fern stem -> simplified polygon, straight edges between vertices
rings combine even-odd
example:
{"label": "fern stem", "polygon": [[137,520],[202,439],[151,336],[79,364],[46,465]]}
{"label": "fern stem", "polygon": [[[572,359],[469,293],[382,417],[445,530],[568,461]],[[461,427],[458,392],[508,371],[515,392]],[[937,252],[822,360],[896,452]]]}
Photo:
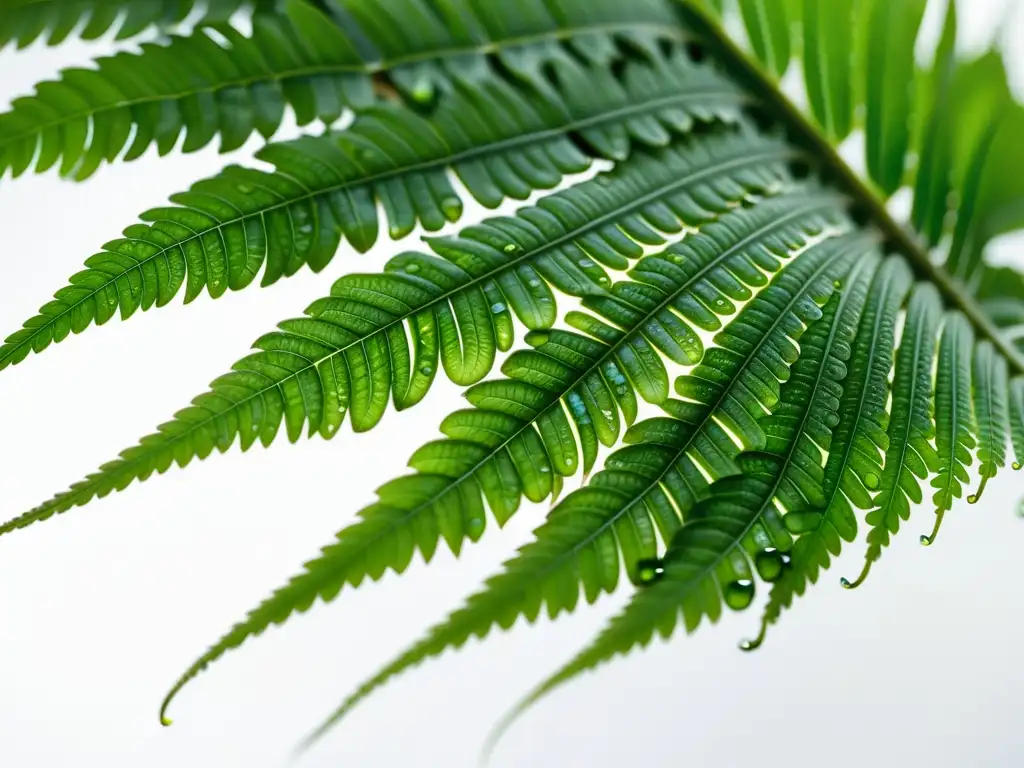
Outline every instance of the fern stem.
{"label": "fern stem", "polygon": [[932,262],[928,252],[909,230],[894,220],[887,210],[884,202],[844,161],[830,142],[786,96],[754,60],[739,47],[722,28],[719,22],[694,0],[676,0],[688,26],[713,48],[720,63],[776,116],[787,129],[791,140],[810,152],[828,171],[824,176],[854,201],[853,209],[865,212],[872,223],[882,232],[888,247],[904,256],[920,278],[934,284],[947,304],[963,311],[978,333],[993,343],[1017,374],[1024,374],[1024,357],[1004,337],[964,288],[941,267]]}

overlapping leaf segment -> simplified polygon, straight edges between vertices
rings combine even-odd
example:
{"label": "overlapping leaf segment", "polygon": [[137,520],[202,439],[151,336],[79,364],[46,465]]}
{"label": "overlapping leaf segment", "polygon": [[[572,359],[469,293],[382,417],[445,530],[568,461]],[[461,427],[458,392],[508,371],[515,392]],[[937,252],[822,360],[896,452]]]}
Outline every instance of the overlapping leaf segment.
{"label": "overlapping leaf segment", "polygon": [[[534,692],[525,703],[620,653],[752,604],[758,579],[771,587],[759,637],[856,536],[859,514],[866,513],[868,554],[859,584],[931,484],[938,523],[979,471],[973,502],[1013,448],[1024,456],[1024,282],[1016,271],[987,265],[984,252],[992,238],[1021,226],[1023,108],[1012,100],[997,51],[966,62],[956,56],[957,7],[950,3],[932,66],[918,72],[914,54],[926,1],[740,0],[739,7],[759,68],[718,27],[719,2],[552,0],[493,4],[479,0],[389,0],[385,2],[257,3],[251,38],[221,24],[102,62],[94,73],[68,72],[0,119],[0,163],[18,172],[54,166],[83,179],[103,161],[134,158],[152,144],[168,152],[184,130],[186,150],[220,139],[230,149],[256,131],[270,137],[289,104],[303,123],[356,112],[352,125],[261,150],[274,173],[230,167],[132,225],[0,349],[1,368],[89,326],[168,302],[184,287],[186,301],[325,266],[343,241],[364,252],[384,225],[395,238],[460,219],[464,192],[488,206],[553,187],[601,157],[615,166],[518,211],[427,240],[430,252],[403,252],[378,272],[346,275],[301,318],[285,321],[184,411],[71,489],[0,527],[4,534],[232,445],[337,433],[347,413],[356,433],[421,400],[440,373],[466,390],[470,405],[443,420],[442,435],[413,454],[410,474],[390,482],[323,553],[234,627],[182,676],[163,705],[209,664],[263,630],[388,570],[403,572],[417,551],[428,562],[442,541],[456,553],[529,501],[559,500],[565,479],[581,471],[587,482],[558,501],[529,544],[463,606],[352,695],[322,728],[332,725],[376,688],[415,664],[523,618],[554,617],[615,589],[624,575],[638,587],[628,606],[587,649]],[[40,3],[36,10],[0,16],[0,40],[63,39],[72,25],[71,4]],[[812,116],[802,117],[773,84],[801,56]],[[869,181],[856,180],[831,147],[863,126]],[[890,220],[883,199],[905,186],[914,188],[913,235]],[[152,14],[121,17],[123,36],[155,21],[180,19],[190,3],[155,3]],[[527,345],[504,358],[500,377],[485,380],[522,326]],[[184,51],[178,72],[155,76],[166,59]],[[558,296],[578,298],[580,308],[558,315]],[[664,415],[639,421],[641,405],[657,406]],[[83,35],[115,23],[99,13]],[[592,478],[602,448],[616,448]]]}

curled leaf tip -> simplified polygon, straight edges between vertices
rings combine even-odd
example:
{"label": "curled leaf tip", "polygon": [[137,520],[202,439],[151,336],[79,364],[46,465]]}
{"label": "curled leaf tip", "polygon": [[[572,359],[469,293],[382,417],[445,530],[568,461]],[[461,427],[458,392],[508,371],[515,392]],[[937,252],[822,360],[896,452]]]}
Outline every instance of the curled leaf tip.
{"label": "curled leaf tip", "polygon": [[866,579],[871,569],[872,561],[868,560],[865,563],[861,573],[853,582],[850,581],[844,577],[839,580],[843,588],[850,590],[855,589],[862,585]]}
{"label": "curled leaf tip", "polygon": [[982,475],[980,484],[976,492],[970,495],[967,500],[969,504],[976,504],[980,499],[987,485],[988,480],[990,479],[990,475]]}
{"label": "curled leaf tip", "polygon": [[743,639],[737,644],[740,650],[746,652],[751,652],[760,648],[765,640],[768,624],[767,618],[763,616],[761,621],[758,635],[753,639]]}

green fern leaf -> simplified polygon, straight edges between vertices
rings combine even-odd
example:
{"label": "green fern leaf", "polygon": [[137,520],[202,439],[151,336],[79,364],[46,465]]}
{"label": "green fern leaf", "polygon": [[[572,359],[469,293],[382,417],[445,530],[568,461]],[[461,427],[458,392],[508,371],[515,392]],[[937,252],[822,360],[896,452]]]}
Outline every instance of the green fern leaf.
{"label": "green fern leaf", "polygon": [[974,334],[966,318],[959,312],[947,314],[939,352],[936,388],[936,445],[939,458],[939,470],[931,485],[937,489],[934,498],[937,516],[935,527],[930,535],[922,536],[921,543],[929,545],[934,542],[946,511],[951,509],[955,500],[963,497],[963,487],[969,480],[968,468],[972,463],[971,451],[974,447],[976,428],[971,400],[972,388],[971,359],[974,346]]}
{"label": "green fern leaf", "polygon": [[1006,449],[1009,438],[1008,409],[1008,372],[1005,358],[997,353],[991,343],[983,339],[975,348],[974,365],[974,412],[978,427],[978,447],[977,452],[981,482],[977,491],[967,499],[972,504],[979,501],[988,481],[1006,464]]}
{"label": "green fern leaf", "polygon": [[825,469],[826,498],[819,524],[798,539],[792,551],[789,566],[772,588],[762,618],[760,631],[756,639],[742,644],[748,651],[763,644],[768,627],[777,622],[783,610],[791,606],[795,597],[803,594],[809,583],[816,583],[821,571],[829,567],[832,556],[838,556],[843,541],[853,542],[857,532],[857,519],[854,508],[873,509],[873,493],[881,483],[883,457],[888,447],[886,402],[888,394],[888,376],[892,365],[897,314],[910,290],[913,278],[904,260],[888,257],[875,275],[860,322],[839,411],[840,416]]}
{"label": "green fern leaf", "polygon": [[[566,412],[576,427],[586,472],[593,464],[598,442],[610,446],[619,439],[619,409],[631,423],[637,412],[634,389],[644,397],[667,398],[667,377],[657,352],[671,356],[663,341],[668,307],[693,315],[699,296],[724,299],[723,312],[750,289],[737,280],[763,284],[763,271],[777,271],[783,257],[806,242],[807,231],[821,231],[831,223],[817,208],[804,209],[799,227],[782,212],[794,209],[793,200],[783,198],[751,211],[740,210],[707,227],[697,242],[674,247],[663,256],[646,256],[633,272],[640,282],[617,285],[615,307],[605,313],[636,333],[625,333],[582,313],[573,313],[574,324],[594,338],[557,331],[542,334],[539,352],[511,356],[503,369],[514,381],[484,382],[466,393],[476,410],[455,412],[441,427],[449,439],[426,445],[410,462],[419,473],[393,481],[380,490],[380,502],[361,512],[362,521],[338,533],[339,541],[226,635],[183,676],[165,702],[209,664],[273,622],[282,623],[293,611],[306,609],[319,597],[329,602],[345,584],[358,585],[365,577],[379,578],[386,569],[403,572],[417,547],[429,561],[442,535],[457,554],[466,538],[474,540],[484,532],[483,495],[500,525],[515,512],[523,495],[535,502],[553,495],[555,477],[573,475],[579,466],[577,447]],[[757,299],[720,336],[727,339],[734,324],[772,321],[779,329],[766,349],[755,348],[754,364],[773,359],[785,337],[780,328],[794,332],[801,319],[821,313],[809,298],[832,287],[822,276],[850,251],[828,240],[800,257],[808,263],[796,272],[811,279],[801,287],[795,275]],[[666,386],[647,392],[642,380],[652,374],[643,365],[660,367]],[[712,429],[711,407],[707,409],[701,427]],[[629,555],[645,550],[640,544],[624,547]],[[722,278],[735,274],[733,287]],[[704,482],[693,465],[694,480]]]}
{"label": "green fern leaf", "polygon": [[870,527],[865,564],[860,576],[853,582],[843,580],[844,587],[855,588],[864,582],[873,564],[879,559],[891,536],[899,531],[900,523],[909,519],[912,504],[920,503],[923,498],[919,481],[938,470],[940,460],[930,442],[935,432],[932,398],[932,368],[941,313],[941,305],[937,290],[930,284],[922,283],[917,285],[911,295],[905,325],[896,361],[891,418],[888,431],[889,443],[879,492],[874,501],[875,508],[865,517]]}
{"label": "green fern leaf", "polygon": [[[110,242],[47,304],[0,348],[0,370],[91,326],[168,303],[185,287],[185,302],[193,301],[205,288],[213,298],[250,285],[262,271],[262,285],[269,285],[307,265],[317,272],[331,261],[343,237],[360,253],[374,245],[379,227],[378,200],[383,207],[392,239],[407,236],[419,222],[430,232],[461,216],[462,203],[446,172],[451,168],[475,199],[493,208],[508,196],[524,200],[533,190],[552,188],[566,175],[587,169],[589,161],[572,140],[578,138],[606,157],[624,158],[632,142],[663,147],[673,135],[690,132],[696,120],[736,120],[740,94],[706,66],[694,66],[678,48],[651,64],[632,63],[622,72],[622,86],[609,69],[588,69],[567,60],[554,68],[565,88],[564,96],[550,101],[533,89],[490,78],[478,86],[457,86],[429,120],[402,108],[383,106],[368,109],[347,132],[270,145],[256,155],[275,166],[274,174],[233,166],[172,199],[176,206],[148,210],[120,239]],[[511,117],[498,123],[487,116],[498,109]],[[570,94],[585,91],[593,96],[584,100]]]}
{"label": "green fern leaf", "polygon": [[238,10],[268,3],[249,0],[131,0],[6,0],[0,11],[0,50],[13,41],[19,49],[26,47],[38,39],[45,37],[47,45],[57,45],[66,40],[77,30],[81,40],[92,40],[102,36],[116,28],[116,39],[121,40],[133,37],[154,26],[171,27],[180,24],[198,9],[202,15],[196,20],[200,23],[227,22]]}

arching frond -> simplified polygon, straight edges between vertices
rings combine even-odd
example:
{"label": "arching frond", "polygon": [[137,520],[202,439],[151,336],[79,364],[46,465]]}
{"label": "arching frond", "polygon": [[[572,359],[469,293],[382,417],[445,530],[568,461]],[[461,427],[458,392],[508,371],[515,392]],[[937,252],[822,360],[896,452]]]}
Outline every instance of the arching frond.
{"label": "arching frond", "polygon": [[1009,439],[1008,410],[1008,373],[1006,360],[996,353],[990,342],[982,341],[977,346],[974,359],[974,411],[978,426],[978,455],[981,483],[977,491],[968,498],[974,504],[980,499],[988,480],[995,476],[1000,468],[1004,467],[1006,462],[1006,450]]}
{"label": "arching frond", "polygon": [[[338,540],[287,585],[272,595],[196,662],[177,683],[167,700],[217,658],[274,623],[282,624],[292,612],[308,608],[317,597],[331,601],[346,583],[355,586],[368,577],[378,580],[386,569],[403,571],[417,548],[429,561],[441,536],[457,554],[464,541],[483,534],[483,496],[501,524],[514,512],[522,496],[538,502],[552,495],[554,476],[572,474],[579,464],[569,428],[559,395],[582,439],[587,464],[586,442],[613,444],[617,438],[617,408],[631,421],[636,415],[634,389],[645,396],[644,379],[651,377],[651,366],[662,367],[656,353],[669,354],[664,343],[666,309],[692,306],[698,296],[717,293],[725,303],[748,291],[742,284],[727,288],[719,281],[731,272],[757,285],[764,281],[761,269],[776,270],[781,258],[807,237],[794,225],[761,234],[756,244],[742,239],[739,227],[750,228],[751,218],[741,216],[733,229],[726,221],[702,245],[712,246],[720,235],[744,244],[714,271],[708,268],[718,249],[697,249],[671,254],[670,258],[648,257],[634,271],[645,279],[616,293],[621,307],[646,293],[645,305],[654,310],[652,319],[635,323],[642,335],[631,336],[594,322],[574,324],[611,345],[590,370],[549,373],[547,379],[572,385],[566,394],[536,389],[543,379],[534,374],[527,380],[533,387],[514,387],[505,382],[478,385],[467,394],[485,413],[458,412],[441,428],[453,439],[427,444],[411,461],[419,473],[393,481],[380,489],[380,501],[360,513],[361,520],[338,533]],[[694,429],[688,447],[716,471],[732,472],[731,457],[739,452],[713,417],[729,420],[738,389],[761,387],[763,401],[774,402],[771,384],[760,378],[766,366],[776,371],[795,355],[791,338],[800,335],[803,323],[821,314],[816,302],[831,291],[831,283],[850,263],[860,240],[828,239],[801,256],[739,314],[717,337],[730,352],[717,366],[737,370],[737,386],[712,388],[692,408],[679,401],[677,408],[693,416]],[[691,484],[695,496],[707,485],[693,462],[679,451],[674,472]],[[768,332],[763,342],[747,350],[743,344],[744,333],[763,328]],[[562,335],[550,339],[564,344]]]}
{"label": "arching frond", "polygon": [[[269,145],[256,156],[276,167],[273,173],[232,166],[171,199],[175,205],[148,210],[120,239],[106,244],[64,288],[0,348],[0,370],[91,326],[169,303],[184,287],[186,303],[206,290],[213,298],[251,285],[261,273],[261,283],[267,286],[305,266],[321,271],[333,258],[343,238],[360,253],[372,247],[377,240],[381,206],[391,238],[406,237],[418,223],[431,232],[462,216],[462,202],[449,173],[455,173],[475,200],[494,208],[507,197],[524,200],[531,192],[556,186],[565,175],[586,170],[591,160],[576,145],[583,142],[597,156],[624,160],[633,145],[665,147],[674,136],[691,132],[696,121],[737,120],[741,95],[706,66],[695,66],[678,47],[650,62],[631,62],[620,74],[563,60],[554,67],[562,89],[550,98],[533,88],[491,77],[478,84],[458,84],[429,119],[406,109],[383,105],[366,110],[348,131]],[[507,115],[504,121],[490,119],[495,110]]]}
{"label": "arching frond", "polygon": [[852,588],[864,582],[873,563],[879,559],[891,536],[899,531],[900,522],[909,519],[912,504],[919,504],[923,500],[920,482],[939,469],[939,459],[930,441],[935,434],[933,405],[932,368],[937,334],[941,317],[941,305],[935,288],[928,284],[918,284],[912,293],[907,310],[906,323],[897,354],[888,437],[889,442],[879,491],[874,500],[874,506],[865,519],[871,527],[868,537],[868,549],[863,571],[854,582],[843,581],[844,586]]}

